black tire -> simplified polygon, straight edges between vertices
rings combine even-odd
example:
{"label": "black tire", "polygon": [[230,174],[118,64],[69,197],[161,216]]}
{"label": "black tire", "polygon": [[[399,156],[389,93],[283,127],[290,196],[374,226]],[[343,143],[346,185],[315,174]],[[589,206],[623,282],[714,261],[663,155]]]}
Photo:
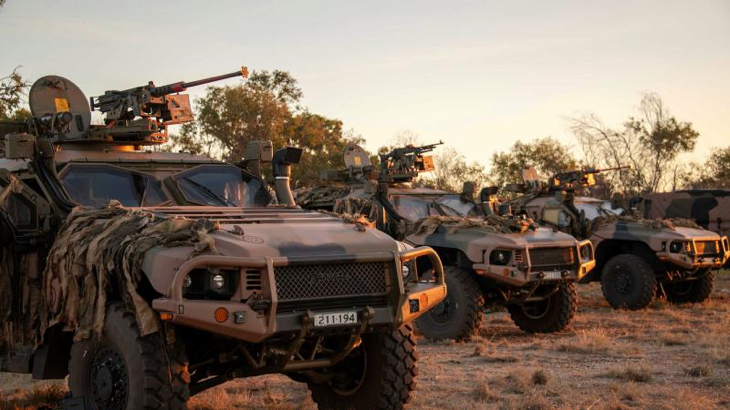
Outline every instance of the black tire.
{"label": "black tire", "polygon": [[577,292],[575,283],[564,283],[560,285],[558,290],[549,297],[542,301],[516,305],[507,305],[507,308],[514,323],[522,330],[528,333],[549,333],[561,331],[571,322],[577,310],[578,302]]}
{"label": "black tire", "polygon": [[657,282],[656,275],[649,263],[641,257],[631,254],[620,254],[610,259],[606,264],[602,272],[601,279],[602,290],[605,298],[613,308],[618,309],[623,308],[631,310],[638,310],[646,308],[653,300],[657,291]]}
{"label": "black tire", "polygon": [[122,304],[112,304],[107,310],[102,338],[98,341],[90,340],[74,343],[71,350],[68,385],[74,397],[83,397],[87,409],[184,409],[189,398],[189,374],[187,370],[187,358],[180,342],[173,346],[164,346],[159,333],[142,337],[133,314],[126,311]]}
{"label": "black tire", "polygon": [[384,334],[367,334],[363,336],[361,345],[348,355],[334,370],[345,370],[349,377],[334,379],[328,383],[322,384],[308,383],[312,398],[320,409],[402,409],[410,400],[416,385],[418,355],[412,329],[408,324],[395,331]]}
{"label": "black tire", "polygon": [[467,341],[477,333],[483,319],[484,296],[473,274],[466,270],[448,265],[445,269],[445,276],[447,287],[447,296],[443,301],[415,320],[417,329],[426,337],[434,340],[453,339],[457,341]]}
{"label": "black tire", "polygon": [[714,273],[709,272],[694,280],[670,283],[666,283],[664,286],[666,292],[667,300],[671,303],[675,304],[698,303],[706,301],[712,294],[714,286]]}

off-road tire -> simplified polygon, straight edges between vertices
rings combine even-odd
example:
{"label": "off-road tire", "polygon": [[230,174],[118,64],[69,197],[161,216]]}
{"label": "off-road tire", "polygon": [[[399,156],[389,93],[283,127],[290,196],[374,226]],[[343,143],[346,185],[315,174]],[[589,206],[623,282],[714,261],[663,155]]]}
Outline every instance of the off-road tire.
{"label": "off-road tire", "polygon": [[[664,285],[667,301],[674,304],[699,303],[706,301],[712,294],[714,286],[714,273],[709,272],[694,280],[681,282],[676,284],[668,283]],[[686,286],[689,288],[681,288]]]}
{"label": "off-road tire", "polygon": [[74,343],[71,350],[68,385],[74,397],[84,397],[85,407],[89,409],[106,408],[95,403],[91,375],[95,355],[103,351],[116,351],[123,361],[128,378],[125,409],[184,409],[189,398],[189,382],[190,378],[187,368],[187,358],[181,343],[177,342],[172,346],[163,344],[159,333],[141,336],[134,315],[126,311],[121,303],[114,303],[107,308],[103,334],[100,341],[89,340]]}
{"label": "off-road tire", "polygon": [[[473,274],[467,270],[452,266],[445,266],[445,278],[447,286],[447,296],[441,303],[419,317],[415,322],[417,329],[426,337],[433,340],[453,339],[457,341],[467,341],[476,334],[483,320],[484,296]],[[446,313],[445,321],[439,321],[438,316],[441,312],[446,312],[446,308],[454,310]]]}
{"label": "off-road tire", "polygon": [[566,328],[572,320],[577,310],[578,302],[578,297],[575,283],[562,283],[556,292],[551,295],[544,301],[534,303],[540,305],[544,313],[537,315],[532,315],[527,313],[526,309],[529,306],[517,305],[507,305],[507,308],[514,323],[523,331],[529,333],[549,333],[558,332]]}
{"label": "off-road tire", "polygon": [[651,266],[644,258],[631,254],[620,254],[610,259],[606,264],[602,272],[601,279],[602,290],[605,298],[613,308],[618,309],[640,310],[646,308],[653,300],[657,291],[657,280],[656,275]]}
{"label": "off-road tire", "polygon": [[416,385],[418,355],[416,349],[416,343],[410,325],[405,325],[399,329],[389,333],[367,334],[363,336],[362,344],[357,349],[365,349],[366,359],[366,373],[363,377],[362,382],[356,390],[345,395],[340,393],[329,384],[317,384],[308,382],[313,401],[317,404],[320,409],[402,409],[410,400]]}

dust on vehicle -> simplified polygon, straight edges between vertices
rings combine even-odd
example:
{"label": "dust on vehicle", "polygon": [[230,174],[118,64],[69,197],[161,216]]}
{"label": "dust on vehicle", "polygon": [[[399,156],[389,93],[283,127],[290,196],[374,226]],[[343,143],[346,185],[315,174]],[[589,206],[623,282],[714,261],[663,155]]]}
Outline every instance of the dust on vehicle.
{"label": "dust on vehicle", "polygon": [[[89,101],[75,84],[60,76],[45,76],[34,83],[28,96],[33,117],[23,122],[0,124],[6,150],[0,161],[0,312],[0,372],[32,373],[35,379],[66,378],[73,397],[66,404],[91,408],[136,409],[144,407],[180,408],[196,393],[236,378],[279,372],[308,385],[315,401],[322,408],[401,408],[409,401],[415,385],[417,354],[410,322],[446,297],[444,270],[436,253],[428,247],[413,248],[356,221],[297,208],[288,185],[292,165],[298,162],[302,151],[291,146],[274,151],[271,142],[254,142],[236,166],[198,155],[142,151],[143,147],[167,142],[167,126],[194,120],[187,94],[176,94],[191,86],[247,75],[245,70],[189,83],[180,82],[160,87],[151,84],[122,91],[110,91]],[[276,183],[273,199],[262,176],[262,164],[270,162]],[[104,114],[104,125],[91,125],[91,109]],[[428,271],[402,268],[427,259]]]}
{"label": "dust on vehicle", "polygon": [[715,273],[730,257],[728,238],[702,228],[689,219],[645,219],[633,216],[612,201],[576,196],[577,191],[595,185],[594,175],[605,170],[594,169],[561,173],[554,176],[546,182],[541,182],[534,170],[527,168],[523,174],[524,184],[513,184],[508,189],[525,194],[508,202],[513,212],[528,215],[543,224],[572,234],[581,239],[590,239],[596,250],[597,269],[582,279],[582,283],[600,280],[605,298],[615,308],[642,309],[648,306],[657,294],[664,294],[671,303],[701,302],[707,299],[712,292]]}
{"label": "dust on vehicle", "polygon": [[[432,158],[425,155],[439,144],[421,147],[406,146],[380,156],[379,171],[372,165],[366,152],[357,146],[347,147],[344,156],[346,170],[324,172],[325,185],[298,191],[295,199],[304,207],[366,216],[375,222],[379,229],[414,246],[429,246],[436,250],[445,266],[448,295],[444,301],[416,321],[418,328],[425,336],[436,339],[449,338],[459,340],[469,339],[478,330],[486,307],[505,306],[518,326],[526,332],[553,332],[561,330],[569,324],[577,309],[576,282],[590,271],[594,264],[592,247],[589,241],[579,242],[569,235],[540,227],[525,218],[507,218],[494,215],[490,208],[491,202],[484,206],[474,200],[474,184],[466,183],[464,192],[458,193],[412,186],[417,174],[434,169]],[[488,198],[494,191],[487,188],[480,193]]]}

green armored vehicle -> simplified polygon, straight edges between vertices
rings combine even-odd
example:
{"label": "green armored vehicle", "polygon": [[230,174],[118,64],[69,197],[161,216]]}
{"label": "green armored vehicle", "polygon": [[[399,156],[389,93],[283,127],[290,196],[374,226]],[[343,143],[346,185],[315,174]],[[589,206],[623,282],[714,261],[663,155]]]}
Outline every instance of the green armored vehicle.
{"label": "green armored vehicle", "polygon": [[682,190],[671,192],[656,193],[648,194],[634,200],[630,206],[636,208],[641,216],[648,219],[675,218],[691,219],[705,229],[724,235],[730,234],[730,189],[695,189],[693,190]]}
{"label": "green armored vehicle", "polygon": [[[104,113],[104,125],[91,125],[90,103],[73,83],[59,76],[44,76],[31,87],[29,101],[33,117],[26,122],[0,124],[5,149],[0,163],[0,372],[31,373],[35,379],[67,379],[72,396],[65,405],[101,409],[182,408],[193,394],[237,378],[280,372],[309,386],[314,400],[321,408],[403,408],[415,387],[417,353],[409,323],[446,297],[444,272],[437,254],[427,247],[413,248],[361,223],[295,207],[287,179],[302,150],[289,147],[274,152],[270,142],[251,143],[244,159],[235,166],[195,154],[147,152],[141,148],[167,141],[167,126],[193,120],[188,95],[174,94],[194,85],[242,75],[244,71],[194,82],[111,91],[91,100],[91,108]],[[276,199],[271,197],[260,172],[264,162],[272,162]],[[430,269],[421,276],[403,266],[426,262]]]}
{"label": "green armored vehicle", "polygon": [[[381,156],[380,172],[376,173],[365,151],[354,145],[345,151],[346,170],[326,173],[325,178],[341,182],[330,186],[322,186],[297,192],[297,200],[304,208],[323,209],[350,214],[361,214],[376,222],[378,228],[398,239],[415,246],[429,246],[436,250],[445,266],[448,295],[444,301],[417,320],[417,327],[427,337],[436,339],[449,338],[459,340],[468,339],[477,332],[482,320],[484,307],[505,306],[516,324],[526,332],[554,332],[566,328],[577,310],[576,281],[588,273],[594,265],[592,246],[589,241],[579,242],[569,235],[538,227],[527,220],[515,218],[509,219],[487,214],[481,205],[473,200],[473,192],[458,194],[432,189],[412,187],[411,182],[420,173],[434,168],[431,158],[422,154],[434,148],[433,144],[425,147],[405,147]],[[429,267],[420,263],[415,267],[419,272]]]}
{"label": "green armored vehicle", "polygon": [[648,306],[657,294],[664,294],[671,303],[701,302],[709,297],[713,288],[715,270],[723,266],[730,256],[728,238],[702,228],[690,220],[680,219],[646,219],[636,218],[611,202],[587,197],[575,196],[576,191],[595,184],[594,175],[604,170],[589,170],[562,173],[554,176],[546,183],[541,183],[534,170],[528,169],[524,174],[525,184],[507,187],[524,195],[508,202],[514,213],[526,215],[546,225],[572,234],[578,238],[591,240],[596,250],[597,269],[582,279],[582,283],[600,281],[604,295],[613,308],[642,309]]}

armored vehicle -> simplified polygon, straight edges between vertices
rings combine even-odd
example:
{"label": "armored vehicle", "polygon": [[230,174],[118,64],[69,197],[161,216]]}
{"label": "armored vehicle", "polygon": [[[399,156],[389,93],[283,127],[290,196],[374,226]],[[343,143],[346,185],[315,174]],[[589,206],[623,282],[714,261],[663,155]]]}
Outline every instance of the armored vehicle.
{"label": "armored vehicle", "polygon": [[[37,380],[67,378],[72,397],[67,405],[103,409],[180,408],[195,393],[236,378],[279,372],[309,385],[314,401],[322,408],[401,408],[408,402],[415,387],[417,352],[409,323],[446,297],[444,270],[436,253],[427,247],[413,248],[359,222],[295,207],[287,179],[302,150],[290,147],[274,151],[270,142],[254,142],[236,166],[198,155],[143,151],[144,147],[167,141],[167,126],[193,120],[188,97],[177,93],[193,85],[244,75],[244,71],[194,82],[157,87],[153,84],[122,91],[110,91],[89,101],[72,81],[56,76],[45,76],[34,83],[28,95],[33,118],[25,122],[2,124],[5,150],[0,162],[0,350],[0,372],[31,373]],[[272,198],[261,172],[265,162],[271,162],[276,198]],[[104,125],[90,125],[91,107],[104,113]],[[421,273],[405,267],[428,259],[429,270]]]}
{"label": "armored vehicle", "polygon": [[712,292],[714,280],[714,270],[719,268],[727,261],[730,254],[728,238],[702,228],[692,221],[681,219],[645,219],[633,217],[622,208],[611,202],[587,197],[575,196],[577,190],[595,185],[595,174],[602,171],[596,169],[561,173],[554,176],[546,183],[541,182],[533,169],[524,173],[524,184],[514,185],[508,188],[525,194],[509,202],[513,212],[530,216],[542,224],[570,233],[581,239],[590,239],[595,246],[597,267],[593,272],[581,279],[581,283],[600,281],[605,298],[615,308],[642,309],[648,306],[657,294],[664,294],[671,303],[701,302],[707,299]]}
{"label": "armored vehicle", "polygon": [[676,218],[691,219],[703,228],[717,233],[721,235],[728,235],[730,231],[730,189],[698,189],[696,190],[682,190],[671,192],[648,194],[636,199],[630,206],[635,207],[642,216],[647,219]]}
{"label": "armored vehicle", "polygon": [[[423,147],[403,147],[381,156],[379,174],[371,163],[366,152],[356,146],[348,147],[345,153],[346,170],[326,173],[324,179],[339,180],[339,185],[318,187],[297,193],[297,200],[304,208],[322,208],[350,214],[361,214],[377,222],[378,228],[398,239],[415,246],[429,246],[436,250],[445,266],[448,295],[444,301],[417,320],[417,327],[427,337],[436,339],[449,338],[459,340],[469,339],[479,329],[485,307],[506,306],[514,322],[526,332],[554,332],[566,328],[577,310],[576,282],[593,268],[593,249],[589,241],[579,242],[569,235],[543,228],[521,218],[504,218],[487,214],[481,205],[474,201],[472,192],[457,194],[440,190],[414,187],[410,184],[419,173],[433,169],[433,160],[422,154],[436,147],[432,145]],[[418,271],[428,268],[419,264]],[[474,184],[466,184],[472,191]]]}

